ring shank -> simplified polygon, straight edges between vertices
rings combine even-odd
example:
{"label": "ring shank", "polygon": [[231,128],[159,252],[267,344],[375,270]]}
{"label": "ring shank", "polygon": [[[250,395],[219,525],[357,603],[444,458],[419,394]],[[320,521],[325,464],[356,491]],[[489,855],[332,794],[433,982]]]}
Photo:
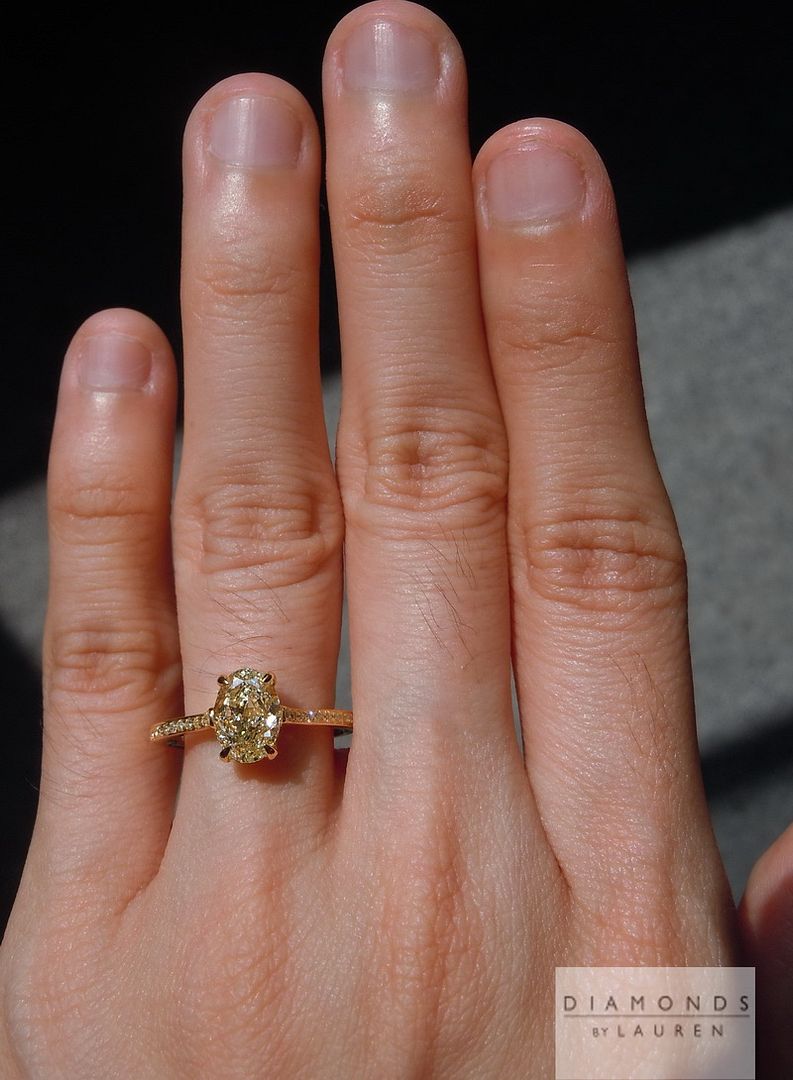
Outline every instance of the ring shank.
{"label": "ring shank", "polygon": [[327,725],[345,728],[353,728],[353,713],[347,710],[327,709],[306,710],[283,706],[283,723],[322,725]]}
{"label": "ring shank", "polygon": [[[353,713],[347,710],[331,709],[322,709],[308,710],[282,706],[282,723],[329,726],[352,729],[353,725]],[[214,727],[210,709],[206,713],[168,719],[151,726],[149,740],[156,741],[180,739],[184,734]]]}
{"label": "ring shank", "polygon": [[153,725],[150,730],[150,741],[168,740],[170,741],[177,740],[186,733],[213,727],[210,712],[201,714],[172,718]]}

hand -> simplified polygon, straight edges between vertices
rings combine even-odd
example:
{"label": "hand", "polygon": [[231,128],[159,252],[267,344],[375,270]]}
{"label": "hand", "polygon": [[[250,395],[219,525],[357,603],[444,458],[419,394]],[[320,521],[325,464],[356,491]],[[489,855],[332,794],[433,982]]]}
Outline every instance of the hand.
{"label": "hand", "polygon": [[[523,120],[497,132],[469,164],[463,56],[448,28],[422,7],[386,0],[349,14],[331,35],[324,70],[328,194],[338,286],[344,384],[335,473],[327,447],[318,362],[318,130],[308,106],[296,89],[267,74],[235,75],[212,88],[196,106],[185,128],[183,302],[185,357],[185,448],[169,527],[177,371],[166,338],[144,315],[120,308],[95,314],[77,332],[64,362],[48,477],[51,578],[44,646],[44,761],[36,832],[2,953],[5,1076],[84,1078],[549,1077],[553,1071],[553,969],[559,965],[715,965],[735,962],[734,912],[703,796],[693,718],[683,550],[647,434],[629,293],[610,183],[595,150],[576,129],[549,119]],[[300,706],[333,704],[345,544],[356,730],[348,760],[327,729],[284,727],[276,760],[248,766],[221,763],[212,733],[189,736],[183,756],[147,739],[150,724],[212,705],[218,675],[246,665],[277,672],[283,701]],[[509,656],[514,660],[525,752],[513,736]]]}

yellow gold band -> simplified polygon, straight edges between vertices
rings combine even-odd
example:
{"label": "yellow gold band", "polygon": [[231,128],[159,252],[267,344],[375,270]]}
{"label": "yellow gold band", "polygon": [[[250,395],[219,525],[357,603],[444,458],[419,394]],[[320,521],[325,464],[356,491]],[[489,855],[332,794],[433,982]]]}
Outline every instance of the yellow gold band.
{"label": "yellow gold band", "polygon": [[[350,710],[326,709],[305,710],[283,705],[283,714],[282,723],[321,725],[348,728],[353,728],[353,714]],[[171,740],[190,732],[214,727],[210,711],[200,714],[175,718],[160,722],[150,728],[150,737],[151,741]]]}

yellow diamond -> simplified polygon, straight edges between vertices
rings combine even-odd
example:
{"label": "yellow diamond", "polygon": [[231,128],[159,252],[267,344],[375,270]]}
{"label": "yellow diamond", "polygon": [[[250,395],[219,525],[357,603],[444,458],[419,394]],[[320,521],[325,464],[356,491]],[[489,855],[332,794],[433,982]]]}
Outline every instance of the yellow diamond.
{"label": "yellow diamond", "polygon": [[222,755],[241,763],[254,763],[266,757],[275,757],[275,744],[282,724],[283,710],[275,691],[275,677],[270,673],[248,668],[243,668],[223,677],[213,712],[215,735],[223,747]]}

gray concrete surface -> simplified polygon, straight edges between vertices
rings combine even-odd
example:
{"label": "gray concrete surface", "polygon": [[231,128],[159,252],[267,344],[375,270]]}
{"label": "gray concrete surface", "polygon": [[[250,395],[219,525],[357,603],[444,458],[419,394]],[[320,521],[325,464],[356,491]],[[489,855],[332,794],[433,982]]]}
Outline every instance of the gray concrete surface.
{"label": "gray concrete surface", "polygon": [[[753,860],[793,818],[793,495],[790,479],[793,462],[793,307],[790,302],[790,282],[793,277],[793,211],[788,210],[684,246],[635,260],[630,269],[642,354],[647,407],[657,455],[674,504],[689,563],[692,642],[700,735],[718,838],[735,892],[740,893]],[[0,617],[26,655],[37,663],[46,599],[47,556],[43,482],[6,494],[0,503]],[[326,379],[326,411],[332,436],[338,411],[339,379]],[[339,666],[338,704],[350,704],[347,642]]]}

